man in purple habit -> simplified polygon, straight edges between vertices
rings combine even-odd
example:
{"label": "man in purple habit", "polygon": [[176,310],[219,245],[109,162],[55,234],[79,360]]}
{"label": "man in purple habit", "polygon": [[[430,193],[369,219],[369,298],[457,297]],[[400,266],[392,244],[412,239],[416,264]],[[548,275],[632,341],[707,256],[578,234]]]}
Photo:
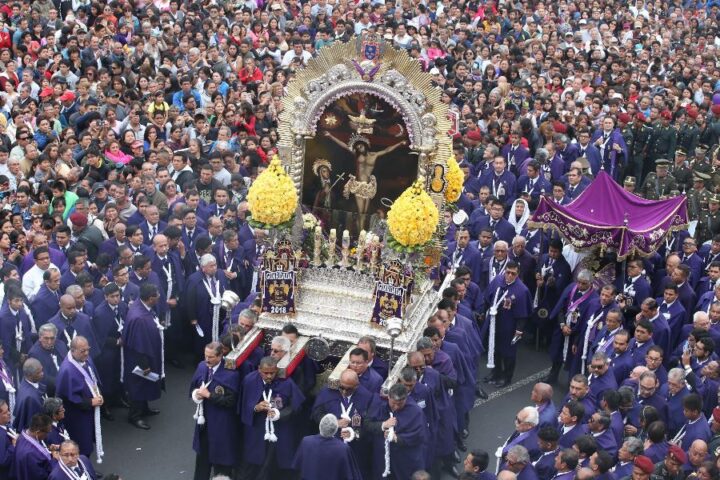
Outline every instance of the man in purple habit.
{"label": "man in purple habit", "polygon": [[[123,330],[124,360],[124,382],[128,395],[130,406],[128,417],[128,421],[138,428],[147,430],[151,427],[142,419],[143,416],[156,415],[160,412],[149,407],[148,402],[158,400],[161,395],[162,379],[164,374],[163,353],[163,333],[157,316],[154,310],[160,296],[159,292],[156,286],[150,283],[144,283],[140,288],[140,294],[139,301],[133,302],[129,309]],[[150,373],[154,373],[162,377],[157,381],[153,381],[147,377]],[[143,376],[132,372],[137,368],[142,371]]]}
{"label": "man in purple habit", "polygon": [[150,257],[145,255],[136,255],[133,259],[133,266],[132,270],[129,274],[130,282],[135,284],[139,287],[146,283],[150,283],[156,286],[160,295],[154,309],[160,319],[164,319],[165,312],[167,307],[166,297],[163,296],[164,288],[163,284],[160,278],[152,269],[152,263]]}
{"label": "man in purple habit", "polygon": [[36,414],[42,412],[43,406],[43,396],[45,393],[44,386],[40,383],[43,377],[43,368],[39,361],[35,359],[27,359],[23,365],[23,379],[18,386],[15,405],[13,426],[18,430],[22,430],[26,428],[30,425],[31,418]]}
{"label": "man in purple habit", "polygon": [[[193,350],[196,355],[201,355],[205,344],[213,339],[213,312],[215,305],[219,306],[220,300],[226,288],[226,282],[225,275],[218,272],[216,258],[211,254],[205,254],[200,257],[200,270],[190,275],[187,281],[185,289],[185,310],[193,329]],[[218,319],[218,335],[222,330],[221,319]]]}
{"label": "man in purple habit", "polygon": [[433,396],[439,415],[437,433],[428,449],[434,453],[434,457],[441,461],[446,469],[454,474],[455,461],[453,457],[455,449],[455,436],[457,432],[457,423],[451,420],[456,418],[454,402],[448,391],[450,387],[444,384],[442,377],[436,370],[426,364],[426,359],[422,353],[417,351],[407,353],[407,365],[414,369],[418,377],[418,382],[428,387]]}
{"label": "man in purple habit", "polygon": [[15,448],[15,455],[13,467],[14,475],[13,479],[20,480],[32,480],[47,479],[51,472],[54,461],[49,451],[44,447],[42,443],[47,437],[52,428],[52,420],[49,416],[39,413],[34,415],[31,419],[28,429],[19,433]]}
{"label": "man in purple habit", "polygon": [[78,311],[76,307],[76,302],[72,295],[65,294],[60,297],[60,311],[48,321],[55,325],[58,330],[57,341],[64,343],[67,348],[73,338],[78,335],[84,336],[88,341],[93,352],[97,351],[94,332],[93,332],[90,318],[83,313]]}
{"label": "man in purple habit", "polygon": [[29,352],[29,358],[35,358],[43,365],[44,377],[42,382],[46,387],[46,391],[49,396],[54,396],[56,377],[60,366],[68,351],[64,344],[56,342],[57,328],[52,323],[47,323],[38,327],[38,339]]}
{"label": "man in purple habit", "polygon": [[339,426],[337,418],[332,414],[326,414],[319,423],[319,434],[305,437],[301,440],[292,465],[293,469],[299,471],[301,480],[313,480],[321,478],[327,480],[362,480],[363,476],[360,473],[356,459],[350,446],[335,436]]}
{"label": "man in purple habit", "polygon": [[103,405],[103,416],[110,421],[112,417],[107,404],[111,402],[119,403],[123,394],[122,382],[120,378],[121,366],[121,338],[124,321],[128,312],[128,305],[122,301],[120,289],[117,284],[110,282],[103,289],[105,301],[96,307],[94,314],[93,326],[99,350],[95,355],[94,362],[97,368],[99,377],[103,387],[103,396],[107,402]]}
{"label": "man in purple habit", "polygon": [[11,414],[9,406],[5,400],[0,400],[0,480],[9,480],[11,474],[15,453],[15,446],[13,440],[17,437],[17,433],[10,424],[11,418]]}
{"label": "man in purple habit", "polygon": [[[427,427],[422,409],[411,400],[408,400],[408,390],[403,384],[395,384],[390,389],[387,402],[380,407],[376,416],[378,420],[365,423],[366,432],[373,435],[375,441],[382,445],[387,438],[389,442],[390,471],[393,479],[409,479],[414,472],[424,467],[425,463],[424,455],[425,443],[427,436]],[[385,467],[384,460],[376,459],[380,461],[380,471]],[[375,451],[382,452],[383,448]]]}
{"label": "man in purple habit", "polygon": [[[500,388],[508,385],[511,381],[515,367],[517,351],[517,346],[513,339],[522,335],[525,322],[532,312],[532,299],[528,289],[518,278],[519,272],[518,264],[508,260],[503,274],[495,277],[484,293],[484,307],[482,311],[492,312],[496,310],[495,321],[495,331],[494,352],[489,351],[488,355],[494,355],[494,367],[490,381]],[[484,322],[490,327],[491,315],[487,315]]]}
{"label": "man in purple habit", "polygon": [[90,357],[90,348],[86,339],[80,335],[72,340],[69,354],[61,364],[56,381],[56,395],[63,400],[63,404],[65,408],[65,425],[71,438],[79,444],[81,454],[88,456],[92,454],[95,441],[95,421],[94,408],[103,405],[103,398],[100,393],[97,370]]}
{"label": "man in purple habit", "polygon": [[44,282],[31,302],[31,309],[36,324],[40,325],[45,323],[59,311],[59,299],[61,295],[59,288],[61,276],[60,270],[51,267],[43,273],[43,278]]}
{"label": "man in purple habit", "polygon": [[349,358],[349,368],[357,373],[361,385],[365,387],[371,394],[378,394],[383,383],[382,377],[373,369],[369,368],[369,355],[364,349],[357,347],[350,351]]}
{"label": "man in purple habit", "polygon": [[5,353],[5,358],[8,365],[14,372],[21,363],[21,360],[25,358],[33,344],[30,319],[25,311],[23,303],[23,295],[21,291],[14,288],[9,288],[6,293],[6,301],[0,311],[0,335]]}
{"label": "man in purple habit", "polygon": [[595,131],[590,142],[600,150],[602,161],[602,169],[610,175],[617,181],[620,175],[621,165],[626,165],[629,159],[627,146],[619,128],[615,128],[615,122],[612,117],[608,116],[602,120],[602,128]]}
{"label": "man in purple habit", "polygon": [[244,432],[243,459],[246,465],[243,479],[266,480],[277,478],[289,478],[292,474],[286,470],[291,469],[296,447],[296,433],[294,429],[293,414],[299,411],[305,399],[300,390],[291,379],[277,379],[278,370],[277,361],[270,357],[264,357],[260,362],[258,370],[247,375],[243,381],[240,408]]}
{"label": "man in purple habit", "polygon": [[[344,429],[349,428],[359,433],[364,423],[371,418],[371,413],[376,406],[375,401],[377,397],[372,394],[359,383],[359,378],[353,370],[348,369],[341,373],[338,389],[332,389],[326,386],[321,389],[317,396],[311,412],[312,421],[319,424],[324,416],[331,414],[337,417],[341,431],[340,436],[349,437],[351,433]],[[361,436],[350,441],[349,445],[357,459],[368,459],[371,455],[371,447],[370,438]],[[366,461],[360,461],[359,466],[363,478],[369,479],[371,474],[370,462]]]}
{"label": "man in purple habit", "polygon": [[66,440],[60,445],[59,458],[60,461],[56,462],[48,480],[74,480],[78,477],[82,478],[82,474],[86,475],[87,480],[96,480],[97,475],[90,460],[84,455],[80,454],[78,444],[72,440]]}
{"label": "man in purple habit", "polygon": [[236,411],[240,390],[240,379],[237,370],[226,370],[222,357],[222,345],[216,341],[207,345],[204,352],[205,360],[199,363],[191,382],[191,398],[196,404],[196,423],[193,441],[193,448],[197,455],[196,458],[194,480],[207,480],[210,476],[212,468],[216,474],[232,475],[232,467],[238,463],[239,442],[240,438],[237,420]]}

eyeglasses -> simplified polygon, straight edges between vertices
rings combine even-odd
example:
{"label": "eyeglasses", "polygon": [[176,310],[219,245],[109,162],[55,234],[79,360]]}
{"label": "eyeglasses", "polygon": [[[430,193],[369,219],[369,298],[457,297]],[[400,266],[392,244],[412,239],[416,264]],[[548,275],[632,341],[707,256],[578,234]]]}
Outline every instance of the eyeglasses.
{"label": "eyeglasses", "polygon": [[604,365],[590,365],[590,368],[594,370],[598,370],[602,369]]}

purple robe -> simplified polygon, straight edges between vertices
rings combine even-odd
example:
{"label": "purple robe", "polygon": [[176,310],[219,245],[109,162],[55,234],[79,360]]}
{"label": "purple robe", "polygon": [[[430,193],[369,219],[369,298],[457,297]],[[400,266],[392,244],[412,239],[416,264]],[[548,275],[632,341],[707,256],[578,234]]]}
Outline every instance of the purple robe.
{"label": "purple robe", "polygon": [[[94,412],[91,402],[94,395],[87,384],[83,375],[70,361],[70,355],[61,364],[56,381],[56,395],[62,399],[65,407],[65,425],[72,439],[79,444],[81,454],[88,456],[92,454],[95,441]],[[97,370],[89,357],[84,366],[89,376],[91,371],[99,382]]]}
{"label": "purple robe", "polygon": [[618,390],[618,384],[612,371],[609,369],[603,376],[595,376],[595,374],[591,374],[588,378],[590,386],[590,394],[598,404],[602,398],[603,394],[607,390]]}
{"label": "purple robe", "polygon": [[[351,418],[355,417],[358,424],[355,429],[361,429],[366,421],[370,420],[377,407],[376,401],[379,397],[371,393],[360,384],[349,400],[353,407],[348,413]],[[318,394],[312,407],[311,416],[313,422],[318,423],[323,416],[329,413],[335,415],[339,420],[342,412],[341,408],[342,396],[338,390],[323,387]],[[364,460],[370,458],[372,444],[368,436],[361,436],[349,444],[357,459],[360,459],[359,466],[361,472],[366,479],[370,477],[370,462]],[[340,435],[339,430],[336,436]]]}
{"label": "purple robe", "polygon": [[132,270],[129,275],[130,279],[130,283],[135,283],[138,288],[145,283],[150,283],[154,285],[158,288],[158,292],[160,292],[160,296],[157,303],[154,308],[158,316],[162,319],[167,308],[167,300],[163,293],[165,290],[165,286],[157,274],[153,271],[150,272],[147,278],[141,278]]}
{"label": "purple robe", "polygon": [[[537,460],[533,462],[533,466],[540,480],[549,480],[553,478],[557,472],[554,465],[556,455],[557,455],[560,450],[556,449],[548,452],[543,452]],[[571,478],[568,480],[572,480],[572,476]]]}
{"label": "purple robe", "polygon": [[363,374],[359,376],[360,384],[364,387],[370,392],[374,394],[379,393],[382,385],[384,381],[382,377],[372,368],[368,368]]}
{"label": "purple robe", "polygon": [[161,374],[162,363],[161,358],[161,333],[158,329],[154,320],[156,317],[154,311],[149,311],[141,301],[136,301],[129,308],[123,331],[124,357],[124,383],[130,400],[137,401],[150,401],[159,399],[161,395],[161,381],[154,382],[131,373],[136,366],[143,368],[143,366],[149,367],[153,373]]}
{"label": "purple robe", "polygon": [[82,312],[78,312],[70,324],[60,311],[59,312],[48,321],[55,325],[58,329],[56,341],[65,344],[69,349],[70,341],[76,336],[82,336],[86,338],[91,349],[91,355],[98,351],[97,345],[90,318]]}
{"label": "purple robe", "polygon": [[571,429],[567,433],[563,433],[563,427],[559,426],[560,436],[561,434],[558,444],[561,448],[572,448],[573,445],[577,437],[584,435],[588,433],[587,425],[585,424],[578,423]]}
{"label": "purple robe", "polygon": [[598,446],[598,450],[604,450],[615,458],[616,458],[618,449],[617,441],[613,432],[610,428],[608,428],[598,435],[592,434],[594,436]]}
{"label": "purple robe", "polygon": [[[196,424],[193,439],[193,448],[197,453],[201,453],[201,429],[205,430],[204,434],[207,435],[209,462],[214,465],[233,466],[238,464],[238,454],[240,450],[240,433],[238,429],[236,410],[237,401],[240,391],[240,383],[239,374],[234,370],[229,370],[224,367],[224,362],[220,362],[207,387],[211,394],[211,399],[204,399],[203,404],[205,423],[204,427]],[[198,366],[191,381],[190,393],[209,379],[209,368],[203,360]],[[224,396],[224,402],[233,401],[229,404],[216,404],[217,396]],[[212,395],[216,395],[216,401],[213,401]]]}
{"label": "purple robe", "polygon": [[15,447],[12,443],[12,439],[7,432],[7,426],[2,426],[0,429],[0,480],[9,480],[13,471],[13,466],[15,454]]}
{"label": "purple robe", "polygon": [[[81,454],[80,459],[82,461],[82,465],[83,471],[88,473],[89,480],[96,480],[97,477],[95,472],[91,461],[85,456]],[[55,462],[55,465],[48,479],[49,480],[72,480],[61,468],[58,462]],[[77,465],[80,465],[79,461]]]}
{"label": "purple robe", "polygon": [[[66,258],[62,251],[58,250],[54,248],[50,247],[49,251],[51,263],[57,267],[57,268],[61,268],[66,262]],[[20,271],[21,275],[23,275],[35,265],[35,262],[33,256],[33,252],[32,250],[24,256],[21,264]]]}
{"label": "purple robe", "polygon": [[680,437],[682,449],[687,452],[694,441],[699,439],[708,443],[712,436],[707,420],[701,415],[698,419],[693,422],[686,421],[686,422],[677,434],[675,438]]}
{"label": "purple robe", "polygon": [[[250,464],[261,465],[265,462],[266,450],[266,441],[264,441],[266,412],[255,412],[254,407],[263,399],[264,383],[258,371],[254,371],[243,379],[241,403],[241,419],[244,425],[244,443],[243,447],[244,461]],[[270,385],[272,392],[272,398],[281,414],[279,419],[274,422],[274,429],[277,436],[276,451],[283,453],[275,458],[280,469],[291,469],[297,443],[295,428],[291,420],[293,413],[300,411],[301,406],[305,399],[302,393],[291,379],[275,379]]]}
{"label": "purple robe", "polygon": [[432,395],[438,411],[441,416],[438,420],[437,431],[437,435],[435,435],[433,444],[429,446],[430,451],[434,451],[436,457],[441,457],[450,454],[454,451],[455,445],[454,437],[457,426],[456,422],[447,420],[455,417],[455,406],[451,396],[449,395],[448,390],[443,384],[442,377],[436,370],[431,367],[426,367],[423,374],[418,381],[428,387]]}
{"label": "purple robe", "polygon": [[55,462],[48,452],[46,456],[20,434],[17,441],[15,449],[14,467],[13,468],[16,480],[43,480],[48,478]]}
{"label": "purple robe", "polygon": [[26,381],[28,380],[23,380],[19,385],[17,390],[14,417],[13,427],[19,431],[29,427],[32,416],[37,413],[41,413],[43,408],[43,403],[44,387],[41,383],[39,390]]}
{"label": "purple robe", "polygon": [[[184,307],[188,319],[195,319],[205,335],[201,338],[193,327],[193,332],[194,348],[198,353],[203,351],[204,347],[212,338],[213,314],[213,307],[210,296],[206,287],[206,275],[201,271],[193,273],[188,279],[184,291],[185,302]],[[217,295],[222,295],[226,288],[226,284],[224,276],[218,271],[215,276],[215,282]],[[218,330],[222,332],[222,318],[219,318]]]}
{"label": "purple robe", "polygon": [[[488,309],[493,305],[496,294],[499,290],[498,301],[506,291],[506,298],[510,303],[510,308],[506,308],[503,302],[498,307],[498,312],[495,320],[496,328],[495,352],[496,357],[515,358],[517,350],[517,344],[512,344],[512,340],[518,327],[518,320],[527,319],[532,311],[532,299],[528,289],[520,280],[516,280],[510,285],[506,284],[505,275],[497,275],[484,293],[484,307]],[[483,327],[489,329],[490,318],[486,318]]]}
{"label": "purple robe", "polygon": [[[103,395],[109,396],[120,393],[122,388],[120,376],[121,348],[118,344],[118,340],[121,336],[121,329],[116,321],[115,310],[106,302],[102,302],[95,311],[93,319],[93,328],[99,350],[94,356],[94,362],[97,368],[99,376],[103,386]],[[128,312],[128,307],[122,300],[116,308],[120,319],[124,319]]]}
{"label": "purple robe", "polygon": [[660,443],[653,443],[645,450],[643,454],[652,460],[653,464],[663,461],[667,455],[668,450],[669,446],[668,442],[664,441]]}
{"label": "purple robe", "polygon": [[[602,129],[595,130],[590,142],[593,146],[599,138],[602,143],[597,147],[600,151],[602,163],[602,168],[617,181],[622,165],[626,165],[630,159],[627,146],[619,128],[615,128],[609,133],[607,141],[603,141],[603,137],[604,133]],[[617,152],[614,147],[617,144],[620,148],[620,152]]]}
{"label": "purple robe", "polygon": [[48,322],[50,318],[57,314],[59,310],[59,299],[60,291],[53,292],[48,289],[46,284],[43,284],[36,295],[31,302],[31,311],[36,324],[38,327]]}
{"label": "purple robe", "polygon": [[[400,441],[390,443],[390,462],[393,478],[400,479],[409,479],[415,471],[423,469],[425,465],[424,452],[424,443],[427,436],[427,426],[424,422],[425,417],[421,408],[409,398],[404,407],[400,410],[392,413],[397,420],[395,433]],[[379,410],[377,418],[381,422],[388,420],[390,409],[386,402]],[[384,437],[381,431],[374,436],[376,445],[384,445]],[[384,452],[384,448],[378,451]]]}
{"label": "purple robe", "polygon": [[[27,354],[32,346],[34,341],[32,337],[30,319],[23,308],[14,315],[6,302],[0,311],[0,338],[2,338],[2,344],[4,351],[4,357],[10,368],[14,371],[18,366],[21,354]],[[19,351],[16,339],[18,325],[21,329],[22,333],[22,338]]]}
{"label": "purple robe", "polygon": [[[67,348],[65,344],[56,342],[52,351],[48,351],[43,348],[38,340],[29,351],[29,357],[37,359],[43,366],[44,377],[41,383],[45,385],[48,395],[54,396],[56,379],[60,364],[61,364],[68,352]],[[57,367],[51,356],[54,355],[57,362]]]}
{"label": "purple robe", "polygon": [[668,436],[671,438],[675,436],[685,422],[683,403],[683,400],[690,392],[686,386],[682,386],[684,387],[675,395],[668,394],[667,399],[668,421],[667,425],[668,429]]}
{"label": "purple robe", "polygon": [[313,480],[321,478],[327,480],[362,480],[358,464],[351,448],[341,440],[335,437],[326,438],[319,435],[311,435],[303,438],[299,446],[292,464],[293,469],[299,471],[301,480]]}

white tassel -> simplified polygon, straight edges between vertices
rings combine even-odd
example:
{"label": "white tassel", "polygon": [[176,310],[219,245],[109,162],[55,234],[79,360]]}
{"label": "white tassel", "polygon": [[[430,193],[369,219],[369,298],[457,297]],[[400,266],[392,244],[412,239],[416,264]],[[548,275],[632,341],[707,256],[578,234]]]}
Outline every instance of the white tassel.
{"label": "white tassel", "polygon": [[206,421],[204,414],[204,400],[196,395],[196,394],[199,389],[206,388],[209,382],[203,382],[199,388],[193,391],[191,397],[193,401],[197,404],[195,412],[193,415],[193,419],[195,420],[198,425],[204,425]]}
{"label": "white tassel", "polygon": [[[274,422],[278,420],[280,416],[280,411],[276,408],[271,408],[270,411],[274,412],[274,416],[271,418],[270,416],[266,416],[265,421],[265,431],[264,440],[274,443],[277,442],[278,439],[275,433]],[[263,400],[269,404],[270,404],[272,397],[272,388],[267,393],[263,392]]]}
{"label": "white tassel", "polygon": [[[383,478],[390,476],[391,472],[390,447],[390,443],[395,439],[395,434],[394,427],[390,427],[387,431],[387,435],[384,446],[385,450],[384,456],[385,464],[385,469],[382,475]],[[390,412],[390,419],[394,416],[392,412]]]}

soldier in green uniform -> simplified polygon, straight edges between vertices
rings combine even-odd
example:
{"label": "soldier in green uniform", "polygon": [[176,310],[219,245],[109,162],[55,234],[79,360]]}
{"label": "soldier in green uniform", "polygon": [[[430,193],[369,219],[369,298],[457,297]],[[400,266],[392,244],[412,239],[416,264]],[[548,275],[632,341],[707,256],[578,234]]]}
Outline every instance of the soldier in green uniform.
{"label": "soldier in green uniform", "polygon": [[695,155],[688,165],[694,172],[699,171],[705,173],[709,172],[711,170],[711,166],[709,160],[706,155],[708,151],[708,146],[703,144],[699,144],[695,150]]}
{"label": "soldier in green uniform", "polygon": [[640,112],[638,112],[633,123],[633,144],[631,153],[635,170],[635,176],[638,182],[642,182],[646,174],[651,171],[655,166],[651,163],[646,161],[649,149],[649,143],[654,129],[650,124],[646,122],[645,116]]}
{"label": "soldier in green uniform", "polygon": [[634,132],[633,134],[632,117],[628,114],[623,112],[617,115],[618,123],[618,127],[627,146],[627,151],[629,156],[628,163],[624,167],[620,177],[623,178],[628,175],[632,175],[636,176],[641,173],[642,164],[635,164],[635,158],[633,154]]}
{"label": "soldier in green uniform", "polygon": [[626,176],[623,183],[624,190],[628,192],[637,195],[639,194],[636,191],[636,178],[633,176]]}
{"label": "soldier in green uniform", "polygon": [[670,161],[661,157],[655,161],[656,167],[656,171],[648,174],[643,184],[641,191],[643,197],[650,200],[660,200],[668,197],[671,190],[677,189],[676,180],[668,173]]}
{"label": "soldier in green uniform", "polygon": [[669,123],[672,118],[672,114],[666,110],[661,113],[660,124],[654,129],[650,139],[648,156],[650,160],[654,161],[660,158],[670,159],[674,157],[674,153],[676,148],[677,132]]}
{"label": "soldier in green uniform", "polygon": [[694,121],[691,123],[687,123],[687,113],[684,109],[680,109],[675,115],[675,117],[677,128],[677,146],[678,148],[682,147],[686,152],[692,151],[697,145],[699,137],[699,130]]}
{"label": "soldier in green uniform", "polygon": [[705,187],[706,182],[710,181],[710,175],[706,173],[695,170],[693,180],[693,188],[687,193],[690,220],[700,220],[702,214],[707,212],[709,207],[709,202],[710,192]]}
{"label": "soldier in green uniform", "polygon": [[711,239],[720,232],[720,195],[715,194],[708,196],[708,211],[701,214],[698,224],[696,237],[699,243],[703,243]]}
{"label": "soldier in green uniform", "polygon": [[670,168],[670,173],[676,180],[678,189],[684,192],[688,190],[691,186],[692,178],[692,172],[687,163],[687,154],[684,148],[677,146],[675,154],[675,160],[673,164]]}
{"label": "soldier in green uniform", "polygon": [[682,480],[685,476],[682,467],[687,461],[687,455],[678,445],[670,445],[666,457],[661,461],[655,464],[655,468],[653,473],[650,477],[650,480]]}

